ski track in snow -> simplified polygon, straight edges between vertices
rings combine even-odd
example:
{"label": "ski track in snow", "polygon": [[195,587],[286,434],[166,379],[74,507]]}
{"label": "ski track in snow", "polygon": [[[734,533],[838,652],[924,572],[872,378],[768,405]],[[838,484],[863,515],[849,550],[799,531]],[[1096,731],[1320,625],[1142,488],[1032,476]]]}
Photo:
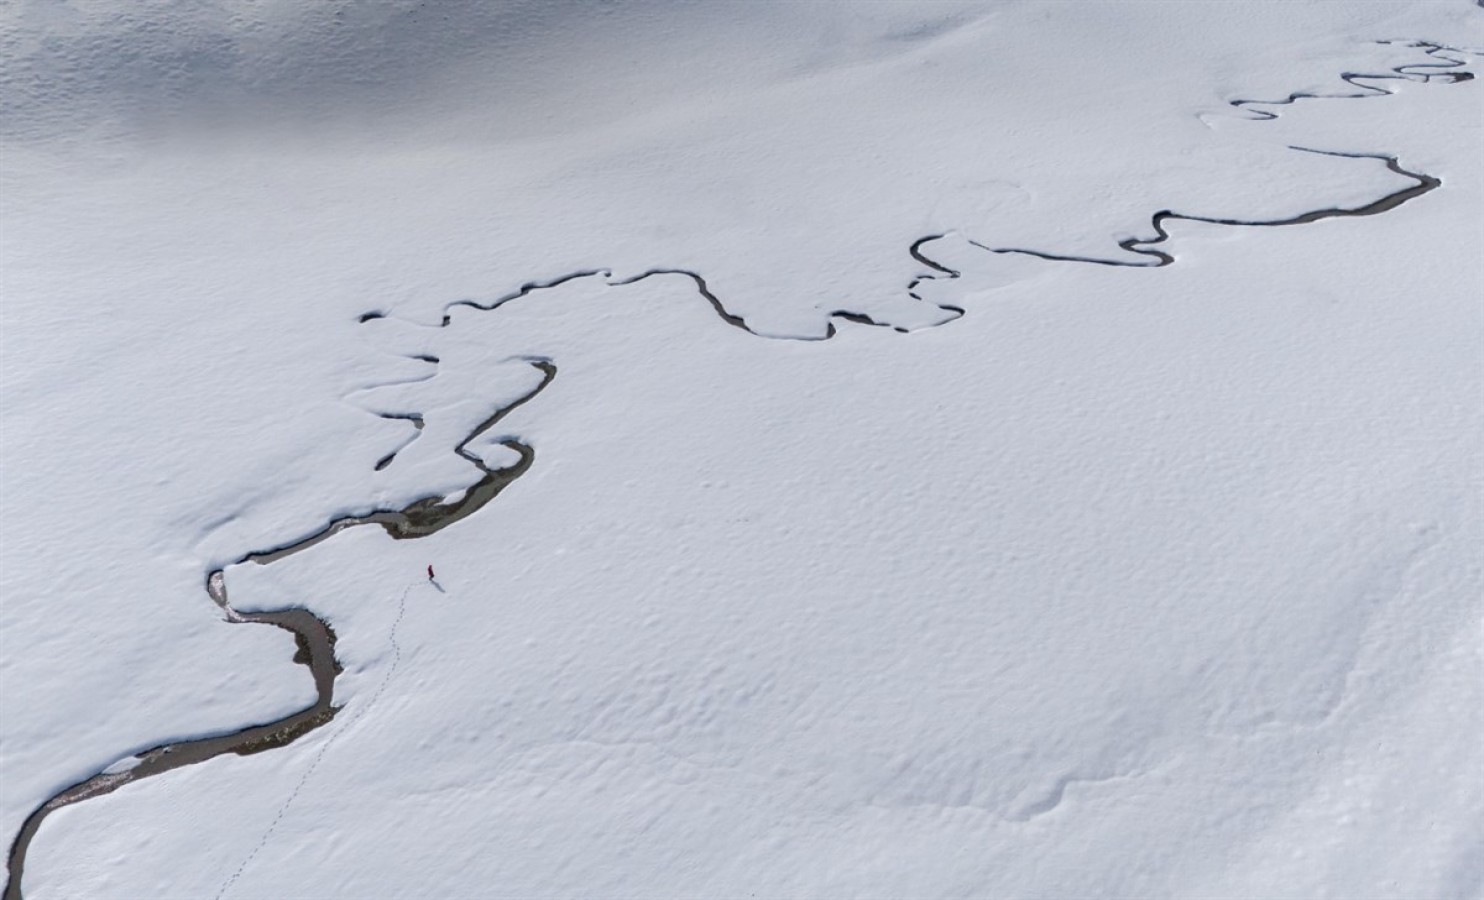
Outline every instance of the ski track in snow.
{"label": "ski track in snow", "polygon": [[339,738],[375,706],[384,693],[401,664],[401,649],[397,639],[397,634],[405,615],[407,598],[411,589],[418,582],[413,582],[404,587],[398,600],[397,612],[388,635],[388,643],[391,653],[391,659],[386,672],[374,692],[341,729],[331,734],[311,760],[303,774],[280,808],[260,839],[236,870],[230,875],[215,895],[215,900],[221,900],[236,883],[272,837],[281,822],[313,775],[320,763]]}
{"label": "ski track in snow", "polygon": [[[424,497],[401,510],[377,510],[363,515],[338,518],[312,534],[270,550],[247,553],[237,563],[268,564],[311,547],[349,527],[378,523],[395,539],[426,537],[482,508],[533,464],[535,450],[514,437],[500,442],[521,456],[515,466],[492,470],[466,448],[515,409],[535,398],[555,377],[558,369],[548,358],[532,356],[523,359],[544,374],[538,386],[488,417],[451,450],[481,471],[483,477],[454,500],[439,496]],[[1329,207],[1278,220],[1241,220],[1160,210],[1150,218],[1154,237],[1125,239],[1117,245],[1140,260],[1061,255],[1051,251],[967,243],[988,253],[1025,255],[1053,262],[1071,262],[1113,267],[1156,268],[1175,264],[1175,254],[1154,248],[1171,239],[1164,223],[1174,220],[1243,227],[1278,227],[1312,223],[1331,218],[1372,216],[1384,213],[1443,185],[1437,177],[1403,168],[1396,156],[1370,151],[1341,152],[1292,147],[1296,151],[1383,162],[1390,171],[1413,180],[1414,184],[1356,208]],[[281,727],[325,703],[329,714],[270,735],[274,746],[284,746],[329,722],[340,707],[329,706],[326,695],[316,705],[273,723],[242,729],[229,735],[167,742],[136,755],[140,762],[126,772],[103,771],[48,798],[25,821],[11,844],[4,900],[21,900],[25,854],[43,818],[50,812],[187,763],[169,764],[168,754],[194,745]],[[1377,82],[1460,83],[1474,79],[1465,56],[1484,56],[1484,52],[1417,40],[1382,40],[1375,43],[1416,48],[1436,61],[1403,64],[1383,73],[1342,73],[1339,78],[1359,91],[1350,93],[1294,93],[1277,100],[1233,99],[1227,104],[1251,119],[1268,121],[1280,118],[1280,111],[1263,108],[1290,106],[1302,100],[1366,99],[1395,93]],[[750,328],[744,318],[729,311],[700,273],[681,268],[656,267],[616,281],[610,269],[596,268],[572,272],[547,281],[531,281],[492,301],[458,300],[445,306],[439,328],[451,326],[454,307],[493,311],[512,301],[580,279],[597,278],[612,287],[629,286],[653,277],[676,276],[691,279],[698,294],[725,324],[764,338],[817,341],[836,337],[835,320],[907,332],[913,330],[846,309],[829,311],[824,336],[765,335]],[[336,740],[378,702],[400,666],[402,657],[397,634],[404,617],[411,583],[402,592],[388,639],[391,660],[381,682],[344,728],[331,735],[320,748],[258,842],[215,895],[219,900],[236,884],[271,838]],[[926,301],[915,289],[925,281],[958,279],[962,273],[931,257],[924,248],[954,232],[944,232],[920,237],[907,248],[908,255],[931,271],[911,279],[906,289],[910,297],[953,315],[941,325],[965,315],[963,307]],[[1042,798],[1005,812],[1009,821],[1027,821],[1057,808],[1070,784],[1129,777],[1133,772],[1105,775],[1063,775]],[[228,623],[273,623],[305,638],[295,627],[273,618],[294,614],[314,615],[306,610],[290,609],[243,615],[227,605],[222,569],[208,574],[206,591],[221,608]],[[424,420],[421,413],[376,413],[380,418],[409,421],[415,433],[374,465],[379,472],[422,435]],[[374,385],[370,390],[428,380],[442,361],[435,355],[411,356],[436,368],[426,377]],[[356,320],[363,323],[390,317],[388,310],[369,310]],[[333,655],[334,637],[330,631],[331,686],[340,669]],[[325,662],[304,651],[311,669]],[[205,758],[237,750],[227,746]]]}

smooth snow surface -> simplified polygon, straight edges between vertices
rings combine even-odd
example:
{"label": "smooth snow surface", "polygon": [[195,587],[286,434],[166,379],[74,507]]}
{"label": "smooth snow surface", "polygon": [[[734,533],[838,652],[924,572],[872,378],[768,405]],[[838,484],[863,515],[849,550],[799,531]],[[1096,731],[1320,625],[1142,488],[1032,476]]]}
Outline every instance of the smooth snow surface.
{"label": "smooth snow surface", "polygon": [[[238,611],[310,608],[338,632],[337,717],[286,747],[184,767],[51,812],[29,849],[25,897],[499,896],[1484,897],[1484,558],[1484,216],[1484,108],[1475,74],[1484,55],[1484,9],[1458,2],[1111,3],[56,3],[31,0],[0,9],[3,232],[0,814],[8,836],[48,797],[99,772],[126,773],[146,749],[285,717],[316,697],[286,633],[223,620],[204,583],[221,568]],[[535,450],[532,467],[485,508],[419,541],[360,525],[268,566],[240,560],[305,539],[336,519],[462,493],[488,468],[516,465],[515,439]],[[1322,210],[1323,220],[1266,227],[1163,219],[1168,267],[1119,243],[1155,237],[1154,215],[1275,223]],[[1422,183],[1442,183],[1376,215],[1344,216]],[[456,454],[470,431],[541,384],[551,383]]]}

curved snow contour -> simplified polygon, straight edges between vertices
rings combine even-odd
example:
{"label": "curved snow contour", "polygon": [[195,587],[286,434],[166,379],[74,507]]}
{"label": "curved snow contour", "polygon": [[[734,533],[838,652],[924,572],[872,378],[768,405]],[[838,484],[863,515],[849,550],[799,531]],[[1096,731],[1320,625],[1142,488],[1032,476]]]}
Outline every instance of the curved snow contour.
{"label": "curved snow contour", "polygon": [[[328,624],[304,608],[240,614],[228,604],[223,570],[215,570],[207,577],[207,593],[232,623],[270,623],[294,633],[300,649],[294,661],[310,667],[318,697],[310,707],[275,721],[216,736],[165,744],[136,754],[126,768],[115,765],[46,799],[24,822],[10,848],[4,900],[20,900],[26,851],[45,817],[58,808],[113,791],[126,784],[230,752],[246,754],[284,746],[333,719],[340,708],[333,705],[333,686],[340,669],[334,655],[335,634]],[[467,448],[509,413],[533,399],[554,380],[558,368],[547,358],[531,357],[524,360],[544,375],[539,385],[482,422],[451,450],[481,471],[480,479],[452,500],[436,495],[421,498],[401,509],[389,509],[338,518],[311,535],[276,548],[245,554],[238,562],[265,565],[303,551],[348,528],[378,523],[395,539],[426,537],[476,512],[528,470],[534,461],[534,448],[513,437],[500,442],[520,457],[513,466],[493,470]],[[1356,208],[1328,207],[1281,220],[1251,221],[1160,211],[1151,216],[1154,237],[1125,239],[1117,245],[1140,260],[1072,256],[1021,248],[995,248],[970,240],[971,245],[996,254],[1021,254],[1049,260],[1122,267],[1162,267],[1176,262],[1172,254],[1153,248],[1169,239],[1164,222],[1179,220],[1248,227],[1270,227],[1306,224],[1330,218],[1367,216],[1381,214],[1442,185],[1439,178],[1402,168],[1396,157],[1380,153],[1351,153],[1292,147],[1300,151],[1346,158],[1382,160],[1388,169],[1413,180],[1413,185]],[[761,337],[811,341],[832,339],[836,334],[835,319],[907,332],[911,329],[842,308],[828,313],[825,333],[817,336],[782,336],[761,334],[725,306],[698,272],[678,268],[653,268],[634,276],[615,280],[610,269],[576,271],[546,282],[527,282],[513,292],[486,303],[463,299],[445,306],[439,328],[452,324],[450,310],[461,305],[490,312],[510,301],[581,278],[600,277],[611,286],[631,285],[656,276],[676,275],[692,279],[699,294],[724,323]],[[1425,41],[1378,41],[1420,48],[1439,62],[1406,64],[1378,74],[1343,73],[1340,77],[1362,93],[1336,94],[1294,93],[1281,100],[1232,100],[1229,105],[1269,121],[1279,114],[1249,107],[1289,105],[1302,99],[1356,99],[1393,93],[1369,81],[1388,80],[1458,83],[1472,80],[1472,72],[1455,71],[1467,62],[1447,55],[1475,53]],[[931,258],[923,249],[948,233],[920,237],[908,247],[909,256],[933,271],[915,277],[906,288],[911,298],[928,304],[915,290],[924,280],[960,278],[961,272]],[[419,414],[381,414],[383,418],[408,419],[420,436],[424,419]],[[964,315],[962,307],[932,302],[938,309],[952,314],[943,324]],[[357,318],[362,323],[388,317],[386,310],[371,310]],[[378,460],[375,469],[385,469],[401,449]],[[421,361],[437,366],[436,356],[418,356]]]}
{"label": "curved snow contour", "polygon": [[[22,900],[22,882],[28,848],[46,817],[56,809],[112,792],[127,784],[229,753],[246,755],[285,746],[334,719],[341,707],[333,704],[334,681],[342,670],[335,653],[336,634],[329,624],[306,609],[298,608],[241,614],[229,604],[223,568],[209,573],[205,589],[229,622],[270,624],[292,632],[299,648],[293,660],[310,668],[318,696],[309,707],[271,722],[250,726],[222,735],[166,743],[135,754],[123,765],[117,764],[50,797],[26,818],[10,847],[4,900]],[[534,448],[514,438],[501,443],[520,454],[516,465],[493,470],[466,448],[502,419],[545,389],[555,377],[558,369],[545,359],[530,359],[526,361],[544,375],[539,385],[478,424],[453,450],[479,469],[483,476],[453,501],[440,496],[424,497],[399,510],[376,510],[367,514],[336,519],[313,534],[281,547],[246,554],[236,562],[266,565],[301,552],[352,526],[378,523],[395,539],[427,537],[480,509],[529,469],[534,459]]]}

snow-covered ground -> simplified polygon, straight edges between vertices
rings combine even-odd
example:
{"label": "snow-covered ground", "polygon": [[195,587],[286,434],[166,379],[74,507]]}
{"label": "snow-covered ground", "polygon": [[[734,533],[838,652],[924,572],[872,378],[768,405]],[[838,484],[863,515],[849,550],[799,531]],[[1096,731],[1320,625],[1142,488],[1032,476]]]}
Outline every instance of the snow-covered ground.
{"label": "snow-covered ground", "polygon": [[[204,583],[220,567],[238,611],[309,607],[339,633],[336,719],[284,748],[184,767],[51,812],[29,850],[25,896],[1113,896],[1476,897],[1484,895],[1484,558],[1484,233],[1484,112],[1478,82],[1421,75],[1479,71],[1484,12],[1472,3],[1041,3],[33,3],[0,9],[3,156],[0,822],[8,836],[47,798],[146,749],[287,716],[315,698],[290,636],[269,626],[224,623]],[[534,448],[534,465],[483,510],[419,541],[362,525],[269,566],[236,561],[311,535],[334,519],[459,493],[481,473],[454,449],[475,426],[540,383],[534,360],[555,366],[555,379],[469,447],[493,468],[513,462],[508,437]],[[1262,228],[1165,219],[1167,267],[1118,243],[1153,236],[1156,212],[1259,223],[1364,208],[1389,195],[1406,200],[1382,212]]]}

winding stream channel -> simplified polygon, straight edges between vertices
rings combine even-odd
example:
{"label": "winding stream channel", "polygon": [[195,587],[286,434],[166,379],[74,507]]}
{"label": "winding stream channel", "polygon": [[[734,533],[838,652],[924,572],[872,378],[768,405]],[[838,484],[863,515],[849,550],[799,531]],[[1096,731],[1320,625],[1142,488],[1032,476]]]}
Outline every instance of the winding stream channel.
{"label": "winding stream channel", "polygon": [[[27,850],[46,817],[59,808],[112,792],[128,784],[229,753],[247,755],[285,746],[333,720],[341,708],[333,704],[335,678],[343,671],[335,655],[336,635],[330,625],[307,609],[297,608],[243,614],[230,606],[223,569],[209,573],[205,590],[231,623],[271,624],[293,634],[298,648],[293,662],[310,667],[317,695],[311,706],[272,722],[246,727],[226,734],[163,744],[135,755],[123,766],[115,765],[54,795],[29,815],[11,845],[8,858],[9,874],[3,900],[20,900]],[[543,391],[555,379],[558,368],[546,359],[530,359],[529,364],[543,374],[537,386],[480,423],[453,450],[476,467],[483,475],[452,502],[440,496],[422,497],[400,510],[377,510],[364,515],[336,519],[317,532],[285,546],[246,554],[237,563],[271,564],[308,549],[342,531],[358,525],[378,524],[395,540],[427,537],[479,510],[528,470],[534,461],[534,448],[516,439],[499,442],[519,454],[515,465],[493,470],[467,448],[500,421]]]}
{"label": "winding stream channel", "polygon": [[[327,623],[305,608],[241,614],[230,606],[223,568],[207,574],[205,590],[230,623],[268,624],[292,633],[299,649],[293,661],[309,668],[318,695],[311,706],[279,719],[214,736],[163,743],[54,794],[27,816],[10,847],[4,900],[23,900],[22,883],[28,848],[47,816],[57,809],[112,792],[128,784],[229,753],[245,755],[283,747],[333,720],[342,707],[334,705],[334,684],[342,669],[335,655],[336,634]],[[534,356],[524,360],[543,375],[535,387],[476,426],[452,451],[480,470],[480,478],[453,500],[437,495],[421,498],[400,509],[380,509],[361,515],[338,518],[312,534],[281,546],[245,554],[236,563],[271,564],[306,550],[350,527],[378,524],[395,540],[428,537],[482,509],[534,465],[535,448],[514,437],[499,442],[519,456],[512,466],[493,470],[467,448],[512,412],[535,398],[551,384],[559,371],[551,360]],[[1382,161],[1389,170],[1413,181],[1411,185],[1356,208],[1328,207],[1277,220],[1249,221],[1158,210],[1151,218],[1153,237],[1124,239],[1117,246],[1139,259],[1114,259],[1063,255],[1023,248],[987,246],[970,240],[969,244],[991,253],[1027,255],[1050,261],[1125,267],[1161,267],[1176,263],[1176,256],[1155,247],[1171,239],[1164,223],[1175,220],[1244,227],[1274,227],[1307,224],[1332,218],[1373,216],[1385,213],[1442,186],[1440,178],[1403,168],[1396,157],[1379,153],[1347,153],[1292,147],[1300,151],[1339,157]],[[1421,49],[1438,62],[1407,64],[1379,74],[1344,73],[1339,77],[1362,92],[1341,94],[1296,93],[1279,100],[1231,100],[1228,105],[1263,119],[1277,118],[1277,113],[1252,107],[1289,105],[1304,99],[1357,99],[1390,94],[1384,87],[1366,82],[1389,80],[1458,83],[1472,79],[1461,50],[1432,42],[1385,42]],[[631,285],[652,277],[671,275],[686,277],[724,323],[762,337],[742,317],[729,311],[698,272],[675,268],[655,268],[616,282],[608,269],[581,270],[544,282],[531,282],[488,303],[458,301],[445,308],[441,326],[451,325],[450,309],[463,305],[489,312],[506,303],[581,278],[602,278],[613,286]],[[947,233],[919,237],[907,250],[912,258],[931,271],[908,283],[908,295],[925,303],[914,289],[925,280],[960,277],[961,273],[933,259],[924,249]],[[826,340],[836,335],[834,320],[906,330],[855,311],[840,309],[830,312],[824,336],[797,340]],[[383,416],[409,420],[420,433],[424,420],[417,414]],[[358,318],[361,323],[385,317],[386,312],[371,311]],[[957,318],[965,311],[952,305],[933,304]],[[397,450],[377,462],[378,471],[393,462]],[[416,357],[437,366],[437,357]]]}

